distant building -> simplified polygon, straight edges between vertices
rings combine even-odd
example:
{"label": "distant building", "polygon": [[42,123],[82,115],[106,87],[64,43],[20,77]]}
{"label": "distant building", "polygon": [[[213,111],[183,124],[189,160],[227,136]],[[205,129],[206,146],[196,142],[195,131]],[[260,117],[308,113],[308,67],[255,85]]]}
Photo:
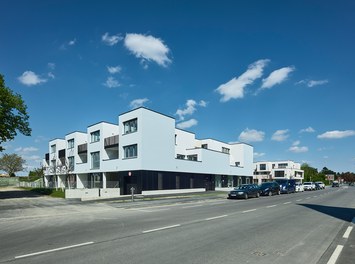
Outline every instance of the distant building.
{"label": "distant building", "polygon": [[117,124],[102,122],[89,126],[86,132],[74,132],[66,135],[64,139],[54,139],[49,142],[49,152],[45,156],[43,163],[45,170],[45,183],[47,187],[67,188],[68,197],[99,196],[114,196],[130,194],[132,186],[137,194],[147,194],[201,191],[232,187],[253,181],[253,146],[243,143],[230,144],[211,139],[196,139],[195,134],[175,127],[175,119],[160,113],[142,107],[119,115]]}
{"label": "distant building", "polygon": [[304,178],[304,172],[301,168],[301,164],[288,160],[286,161],[273,161],[255,162],[254,165],[254,177],[253,175],[254,182],[259,184],[263,182],[270,181],[278,179],[294,179],[302,182]]}

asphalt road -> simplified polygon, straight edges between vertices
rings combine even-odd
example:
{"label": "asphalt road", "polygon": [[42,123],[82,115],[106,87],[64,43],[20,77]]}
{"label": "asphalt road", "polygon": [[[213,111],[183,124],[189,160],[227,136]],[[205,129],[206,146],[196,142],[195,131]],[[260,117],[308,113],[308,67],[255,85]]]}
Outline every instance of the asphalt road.
{"label": "asphalt road", "polygon": [[[343,248],[337,263],[355,263],[355,255],[351,250],[352,240],[343,237],[355,216],[355,188],[330,188],[326,190],[268,197],[255,198],[247,200],[228,200],[217,195],[214,199],[172,199],[146,202],[124,203],[114,202],[84,203],[67,202],[60,199],[50,199],[42,197],[0,200],[0,263],[49,263],[53,262],[74,263],[215,263],[309,263],[321,264],[330,262],[342,244]],[[28,207],[20,206],[24,200]]]}

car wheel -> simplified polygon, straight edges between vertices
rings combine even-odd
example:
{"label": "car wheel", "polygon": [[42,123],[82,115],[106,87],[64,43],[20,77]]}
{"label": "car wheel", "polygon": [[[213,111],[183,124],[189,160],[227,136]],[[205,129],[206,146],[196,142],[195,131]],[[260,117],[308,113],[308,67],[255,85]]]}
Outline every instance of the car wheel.
{"label": "car wheel", "polygon": [[244,198],[247,199],[248,199],[248,195],[249,194],[245,193]]}
{"label": "car wheel", "polygon": [[272,196],[272,191],[269,191],[268,195],[271,196]]}
{"label": "car wheel", "polygon": [[279,191],[278,189],[277,195],[280,195],[281,193],[280,189]]}
{"label": "car wheel", "polygon": [[258,192],[257,191],[256,197],[259,198],[260,197],[260,193]]}

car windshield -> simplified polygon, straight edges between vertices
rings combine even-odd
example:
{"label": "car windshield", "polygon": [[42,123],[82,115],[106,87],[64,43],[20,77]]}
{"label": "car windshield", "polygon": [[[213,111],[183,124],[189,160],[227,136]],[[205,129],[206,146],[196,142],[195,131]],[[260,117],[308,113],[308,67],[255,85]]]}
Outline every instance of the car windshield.
{"label": "car windshield", "polygon": [[311,185],[313,183],[309,182],[305,182],[304,185]]}
{"label": "car windshield", "polygon": [[265,182],[267,183],[263,183],[262,182],[261,187],[268,187],[272,185],[274,183],[270,182]]}

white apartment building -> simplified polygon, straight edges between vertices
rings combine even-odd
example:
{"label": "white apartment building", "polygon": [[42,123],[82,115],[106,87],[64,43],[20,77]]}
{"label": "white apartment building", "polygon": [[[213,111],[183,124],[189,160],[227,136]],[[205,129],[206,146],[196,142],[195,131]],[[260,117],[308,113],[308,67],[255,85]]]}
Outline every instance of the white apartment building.
{"label": "white apartment building", "polygon": [[288,160],[286,161],[274,161],[254,162],[254,174],[253,178],[255,183],[260,184],[263,182],[270,181],[278,179],[294,179],[298,181],[302,182],[304,176],[304,172],[301,168],[301,164]]}
{"label": "white apartment building", "polygon": [[166,115],[141,107],[119,115],[118,125],[102,122],[89,126],[86,133],[82,132],[74,132],[66,135],[64,139],[54,139],[49,142],[49,152],[45,156],[44,165],[46,186],[54,188],[65,188],[67,197],[78,198],[85,196],[116,196],[130,194],[132,186],[137,194],[147,194],[201,191],[232,187],[245,183],[251,183],[253,179],[253,146],[242,143],[230,144],[211,139],[196,139],[195,134],[175,127],[175,119]]}

